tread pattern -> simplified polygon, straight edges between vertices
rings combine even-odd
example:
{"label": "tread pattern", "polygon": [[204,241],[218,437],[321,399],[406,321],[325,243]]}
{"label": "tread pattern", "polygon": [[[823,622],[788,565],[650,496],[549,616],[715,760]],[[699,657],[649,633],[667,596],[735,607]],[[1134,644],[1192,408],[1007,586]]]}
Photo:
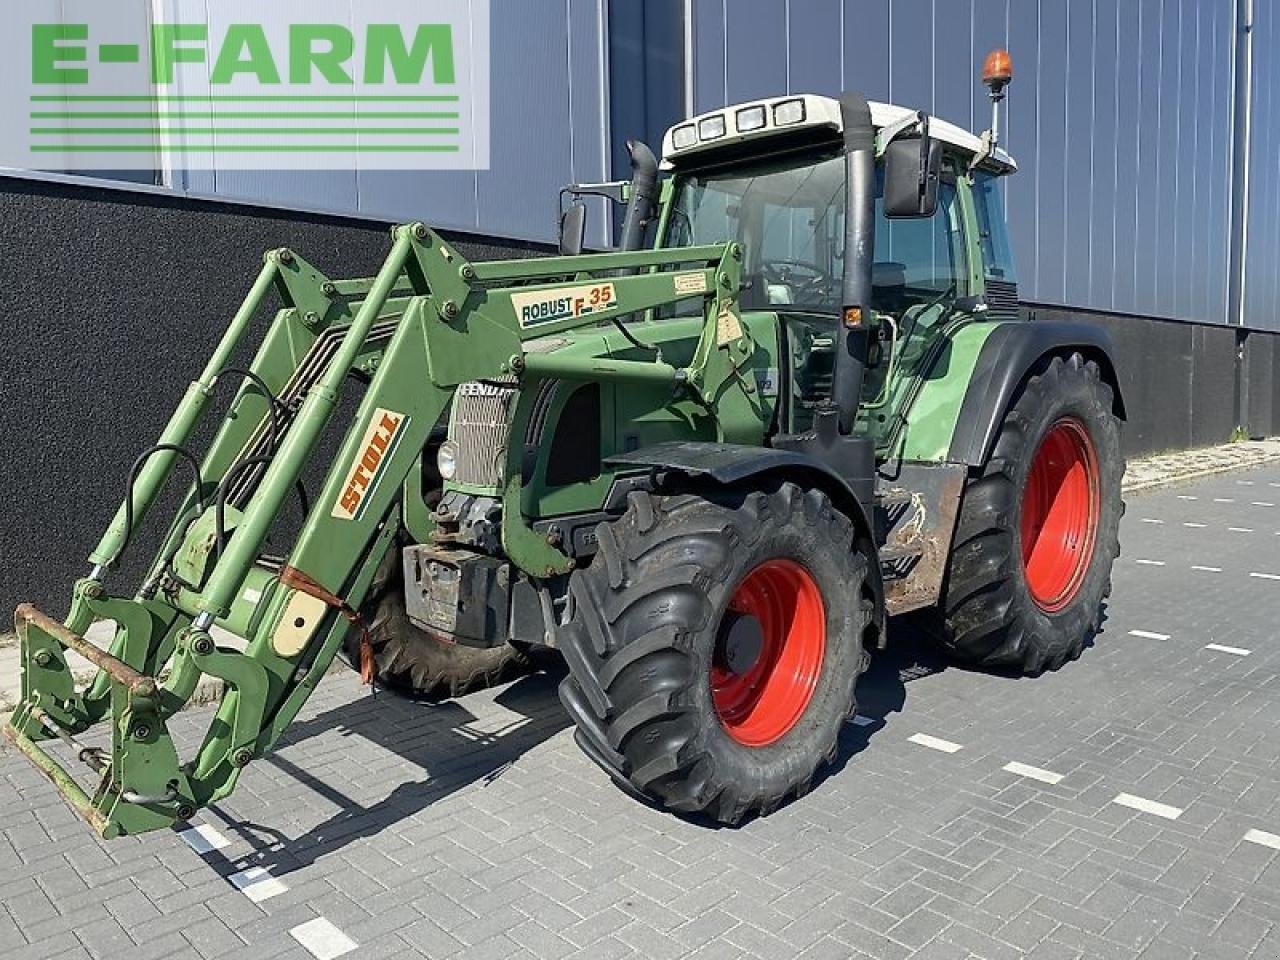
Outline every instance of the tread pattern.
{"label": "tread pattern", "polygon": [[[1124,465],[1119,442],[1119,423],[1112,410],[1112,389],[1102,378],[1097,364],[1076,353],[1055,357],[1029,378],[1004,420],[988,463],[966,488],[953,544],[943,601],[944,643],[956,657],[985,667],[1012,668],[1033,675],[1076,659],[1100,628],[1104,615],[1104,599],[1111,593],[1110,570],[1119,553],[1118,528],[1123,509],[1120,486]],[[1047,426],[1067,412],[1084,421],[1097,451],[1100,465],[1101,509],[1093,559],[1076,598],[1063,612],[1047,615],[1031,599],[1023,578],[1019,537],[1019,509],[1022,485],[1040,437]]]}
{"label": "tread pattern", "polygon": [[[405,610],[401,558],[402,544],[395,542],[390,548],[374,577],[362,613],[367,623],[376,663],[376,679],[389,689],[414,697],[436,699],[455,697],[504,682],[530,670],[532,666],[529,656],[509,643],[499,647],[481,648],[445,643],[415,626],[409,619]],[[359,652],[348,648],[348,663],[359,664]],[[350,648],[353,641],[350,633],[346,644]]]}
{"label": "tread pattern", "polygon": [[[867,661],[864,640],[875,608],[866,587],[867,560],[853,549],[853,526],[821,492],[784,484],[772,491],[720,492],[712,496],[631,494],[624,516],[598,529],[599,550],[590,567],[576,572],[570,583],[573,616],[556,638],[571,672],[561,685],[561,699],[578,726],[577,738],[584,751],[631,794],[676,811],[705,814],[730,825],[753,813],[766,813],[807,790],[819,766],[835,756],[840,726],[855,711],[854,686]],[[853,637],[855,650],[824,660],[824,683],[832,684],[820,708],[818,692],[800,722],[780,743],[753,750],[731,742],[714,714],[706,670],[720,616],[750,557],[797,539],[819,544],[821,556],[837,558],[825,574],[827,587],[839,583],[845,596],[824,601],[841,612],[843,627],[839,640],[828,631],[828,649]]]}

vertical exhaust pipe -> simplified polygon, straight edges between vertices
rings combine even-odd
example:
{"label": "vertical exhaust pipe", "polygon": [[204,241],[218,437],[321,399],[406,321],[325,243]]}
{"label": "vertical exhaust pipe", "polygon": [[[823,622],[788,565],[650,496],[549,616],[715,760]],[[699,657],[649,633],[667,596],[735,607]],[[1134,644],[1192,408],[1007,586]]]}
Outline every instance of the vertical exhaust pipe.
{"label": "vertical exhaust pipe", "polygon": [[625,214],[619,241],[619,249],[623,251],[639,250],[643,244],[646,226],[655,213],[658,196],[657,183],[658,162],[652,152],[644,142],[632,140],[626,143],[632,167],[631,194]]}
{"label": "vertical exhaust pipe", "polygon": [[875,137],[868,102],[859,93],[847,92],[840,97],[845,157],[846,203],[842,289],[842,311],[838,324],[831,400],[836,408],[839,433],[846,436],[851,432],[856,418],[868,354],[871,310],[875,228]]}

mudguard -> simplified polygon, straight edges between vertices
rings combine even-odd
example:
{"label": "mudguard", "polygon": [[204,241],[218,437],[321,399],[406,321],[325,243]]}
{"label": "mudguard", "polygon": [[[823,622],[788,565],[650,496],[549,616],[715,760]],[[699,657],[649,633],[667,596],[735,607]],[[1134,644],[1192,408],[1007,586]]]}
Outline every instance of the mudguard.
{"label": "mudguard", "polygon": [[947,455],[947,461],[977,466],[984,463],[993,445],[1002,420],[1020,386],[1038,361],[1050,355],[1075,351],[1098,364],[1103,379],[1113,390],[1113,412],[1123,420],[1126,414],[1113,359],[1110,336],[1104,328],[1090,323],[1063,321],[1015,321],[1002,324],[992,331],[982,347],[968,384]]}
{"label": "mudguard", "polygon": [[873,529],[869,516],[869,504],[863,503],[847,480],[825,463],[802,451],[734,444],[691,441],[673,441],[656,444],[609,458],[606,462],[617,468],[642,467],[671,470],[693,477],[707,477],[720,484],[728,485],[759,477],[776,475],[803,481],[824,490],[840,510],[847,514],[860,532],[869,537]]}

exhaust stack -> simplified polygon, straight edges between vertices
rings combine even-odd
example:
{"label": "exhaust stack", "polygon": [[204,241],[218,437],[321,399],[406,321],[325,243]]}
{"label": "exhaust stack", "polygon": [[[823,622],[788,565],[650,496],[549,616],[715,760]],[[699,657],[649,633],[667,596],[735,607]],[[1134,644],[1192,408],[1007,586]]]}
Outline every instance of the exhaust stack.
{"label": "exhaust stack", "polygon": [[837,414],[838,431],[842,435],[850,434],[856,417],[867,360],[871,310],[875,228],[875,137],[870,108],[864,96],[847,91],[840,98],[845,154],[846,188],[846,212],[844,238],[844,262],[842,282],[842,310],[837,332],[832,398]]}
{"label": "exhaust stack", "polygon": [[623,251],[640,250],[644,240],[645,228],[654,215],[658,195],[657,188],[658,163],[653,153],[643,142],[634,140],[626,142],[632,168],[631,193],[620,234],[619,249]]}

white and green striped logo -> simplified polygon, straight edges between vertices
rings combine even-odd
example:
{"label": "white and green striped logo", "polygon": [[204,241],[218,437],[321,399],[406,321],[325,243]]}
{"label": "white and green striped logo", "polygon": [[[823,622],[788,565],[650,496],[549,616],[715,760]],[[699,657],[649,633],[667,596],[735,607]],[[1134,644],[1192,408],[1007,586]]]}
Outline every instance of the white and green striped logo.
{"label": "white and green striped logo", "polygon": [[19,23],[0,35],[0,51],[30,82],[5,86],[0,111],[6,130],[27,132],[25,136],[6,135],[0,164],[19,168],[81,170],[184,168],[215,169],[482,169],[488,167],[488,3],[439,0],[292,0],[265,5],[263,22],[228,22],[217,4],[201,5],[205,20],[163,15],[171,3],[133,0],[35,0],[9,12]]}

